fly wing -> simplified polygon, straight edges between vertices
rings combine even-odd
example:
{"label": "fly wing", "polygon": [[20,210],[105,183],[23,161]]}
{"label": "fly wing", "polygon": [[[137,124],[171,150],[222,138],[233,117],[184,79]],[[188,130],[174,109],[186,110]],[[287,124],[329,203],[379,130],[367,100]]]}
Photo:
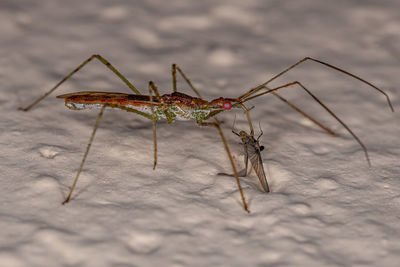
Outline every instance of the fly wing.
{"label": "fly wing", "polygon": [[261,154],[259,150],[252,146],[247,146],[252,148],[250,152],[248,149],[249,158],[252,166],[257,175],[262,186],[265,192],[270,192],[270,191],[265,174],[261,157]]}
{"label": "fly wing", "polygon": [[245,177],[247,175],[248,165],[248,158],[249,156],[248,151],[249,147],[248,149],[248,145],[247,143],[243,143],[244,149],[244,154],[245,154],[244,158],[245,168],[240,171],[239,170],[238,176],[241,177]]}

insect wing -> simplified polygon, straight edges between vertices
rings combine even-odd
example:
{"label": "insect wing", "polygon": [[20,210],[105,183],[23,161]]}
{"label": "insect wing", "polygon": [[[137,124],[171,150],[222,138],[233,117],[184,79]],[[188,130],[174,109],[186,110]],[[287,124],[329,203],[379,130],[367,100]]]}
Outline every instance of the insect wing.
{"label": "insect wing", "polygon": [[249,159],[254,170],[257,175],[262,186],[265,192],[270,192],[270,191],[265,174],[264,167],[263,169],[263,164],[260,151],[261,151],[259,143],[253,136],[246,134],[248,133],[243,133],[243,135],[242,140],[244,145],[246,157],[247,158]]}
{"label": "insect wing", "polygon": [[245,177],[247,175],[248,165],[248,155],[249,157],[248,149],[248,145],[247,143],[243,143],[244,151],[244,156],[245,154],[244,158],[245,168],[240,171],[239,170],[238,176],[241,177]]}
{"label": "insect wing", "polygon": [[255,150],[251,152],[254,154],[250,154],[249,152],[249,158],[252,166],[258,177],[263,188],[265,192],[270,192],[270,191],[266,178],[261,157],[261,154],[259,150],[252,148]]}

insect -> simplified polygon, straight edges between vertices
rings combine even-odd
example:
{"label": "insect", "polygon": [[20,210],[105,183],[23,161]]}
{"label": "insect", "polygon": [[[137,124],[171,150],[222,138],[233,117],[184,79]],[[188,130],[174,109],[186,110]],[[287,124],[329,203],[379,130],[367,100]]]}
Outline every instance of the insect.
{"label": "insect", "polygon": [[[370,162],[366,147],[344,122],[340,119],[299,81],[295,81],[273,88],[268,88],[267,85],[271,82],[305,61],[311,61],[321,64],[350,76],[370,86],[386,96],[388,104],[393,112],[393,108],[387,93],[365,80],[349,72],[325,62],[310,57],[306,57],[287,68],[260,85],[249,90],[238,98],[219,98],[209,101],[203,99],[179,66],[173,63],[172,68],[173,93],[160,95],[157,88],[153,82],[149,82],[149,95],[142,95],[138,89],[129,81],[108,61],[100,55],[94,54],[79,65],[47,92],[25,108],[19,108],[24,111],[28,111],[49,95],[74,74],[95,58],[99,60],[125,83],[135,94],[130,94],[86,91],[61,95],[57,97],[65,100],[65,104],[69,109],[78,110],[92,108],[100,108],[96,121],[85,152],[74,180],[67,197],[62,204],[68,203],[70,199],[84,165],[86,159],[102,116],[106,107],[117,108],[140,115],[152,121],[154,150],[154,169],[157,163],[157,151],[156,122],[161,119],[165,119],[169,123],[179,120],[195,120],[198,125],[215,127],[218,132],[223,143],[233,170],[241,197],[244,210],[249,211],[232,157],[218,120],[215,116],[221,112],[235,108],[240,108],[245,111],[250,129],[250,135],[254,137],[254,131],[248,110],[244,103],[252,99],[271,93],[308,118],[329,133],[334,133],[282,97],[278,95],[276,91],[284,88],[288,88],[297,85],[305,91],[345,128],[361,146],[363,150],[368,163]],[[196,98],[177,91],[177,70],[197,96]],[[213,117],[215,121],[206,121]]]}
{"label": "insect", "polygon": [[259,142],[259,138],[262,136],[263,132],[261,131],[260,135],[255,139],[253,135],[247,134],[244,130],[239,131],[239,133],[234,130],[231,131],[241,139],[244,151],[245,156],[244,160],[245,164],[245,168],[237,174],[240,176],[247,176],[248,162],[250,160],[253,169],[257,175],[264,191],[266,192],[270,192],[270,190],[266,177],[260,152],[264,150],[264,146],[260,146]]}
{"label": "insect", "polygon": [[[243,177],[247,176],[248,164],[249,159],[253,169],[258,177],[261,184],[264,192],[268,193],[270,190],[266,177],[260,152],[264,150],[264,146],[260,146],[259,142],[259,138],[261,137],[263,133],[260,126],[261,134],[256,138],[252,135],[247,133],[242,130],[238,132],[233,128],[231,131],[241,139],[241,143],[243,147],[244,153],[244,158],[245,168],[238,172],[238,177]],[[217,173],[220,175],[235,176],[230,174],[224,173]]]}

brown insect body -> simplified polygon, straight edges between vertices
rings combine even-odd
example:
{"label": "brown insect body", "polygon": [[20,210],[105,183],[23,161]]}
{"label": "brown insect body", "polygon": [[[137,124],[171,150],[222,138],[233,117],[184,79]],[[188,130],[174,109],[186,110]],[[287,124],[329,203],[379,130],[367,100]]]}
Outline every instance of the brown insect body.
{"label": "brown insect body", "polygon": [[[57,98],[64,98],[66,103],[72,103],[85,105],[86,104],[111,104],[123,106],[131,105],[129,106],[151,105],[150,96],[146,95],[107,92],[89,91],[84,91],[80,92],[76,92],[57,96]],[[185,107],[193,109],[202,109],[206,108],[213,109],[228,109],[223,105],[230,102],[233,106],[241,100],[233,98],[226,98],[220,97],[209,102],[200,98],[194,97],[179,92],[175,92],[170,94],[165,94],[159,97],[153,96],[152,101],[153,105],[176,105],[181,107]]]}

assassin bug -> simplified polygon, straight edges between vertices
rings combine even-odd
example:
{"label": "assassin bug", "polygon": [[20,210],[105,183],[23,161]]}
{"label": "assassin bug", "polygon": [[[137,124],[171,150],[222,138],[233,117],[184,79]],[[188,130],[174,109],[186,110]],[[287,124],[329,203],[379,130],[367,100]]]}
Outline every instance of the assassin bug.
{"label": "assassin bug", "polygon": [[[241,196],[244,210],[249,211],[232,157],[218,120],[214,116],[223,111],[241,107],[246,113],[250,129],[250,135],[254,136],[254,132],[249,113],[244,103],[252,99],[271,93],[311,120],[330,134],[334,133],[276,93],[277,90],[297,85],[304,90],[341,124],[355,139],[361,145],[368,163],[370,164],[368,153],[366,148],[359,138],[355,135],[345,123],[340,119],[299,81],[291,82],[271,89],[266,86],[271,82],[305,61],[312,61],[326,66],[348,75],[370,86],[386,96],[389,105],[393,112],[393,108],[387,93],[365,80],[340,68],[314,58],[306,57],[287,68],[259,86],[253,88],[237,98],[225,98],[221,97],[211,101],[203,100],[188,78],[176,64],[172,64],[173,94],[160,95],[157,88],[153,82],[149,82],[149,96],[142,95],[138,89],[130,82],[112,65],[100,55],[94,54],[83,62],[47,92],[25,108],[19,108],[24,111],[28,111],[55,90],[63,83],[93,59],[97,59],[118,76],[135,94],[100,92],[80,92],[61,95],[57,97],[65,99],[65,105],[71,109],[78,110],[95,107],[101,109],[98,115],[84,155],[77,173],[68,195],[63,204],[69,202],[86,159],[104,111],[106,107],[117,108],[138,114],[151,120],[153,126],[154,160],[153,168],[155,168],[157,161],[156,122],[161,119],[166,119],[169,124],[176,120],[195,120],[199,126],[214,126],[219,133],[232,167]],[[177,92],[176,79],[177,70],[198,97],[193,97]],[[213,117],[215,121],[211,122],[205,121]]]}

